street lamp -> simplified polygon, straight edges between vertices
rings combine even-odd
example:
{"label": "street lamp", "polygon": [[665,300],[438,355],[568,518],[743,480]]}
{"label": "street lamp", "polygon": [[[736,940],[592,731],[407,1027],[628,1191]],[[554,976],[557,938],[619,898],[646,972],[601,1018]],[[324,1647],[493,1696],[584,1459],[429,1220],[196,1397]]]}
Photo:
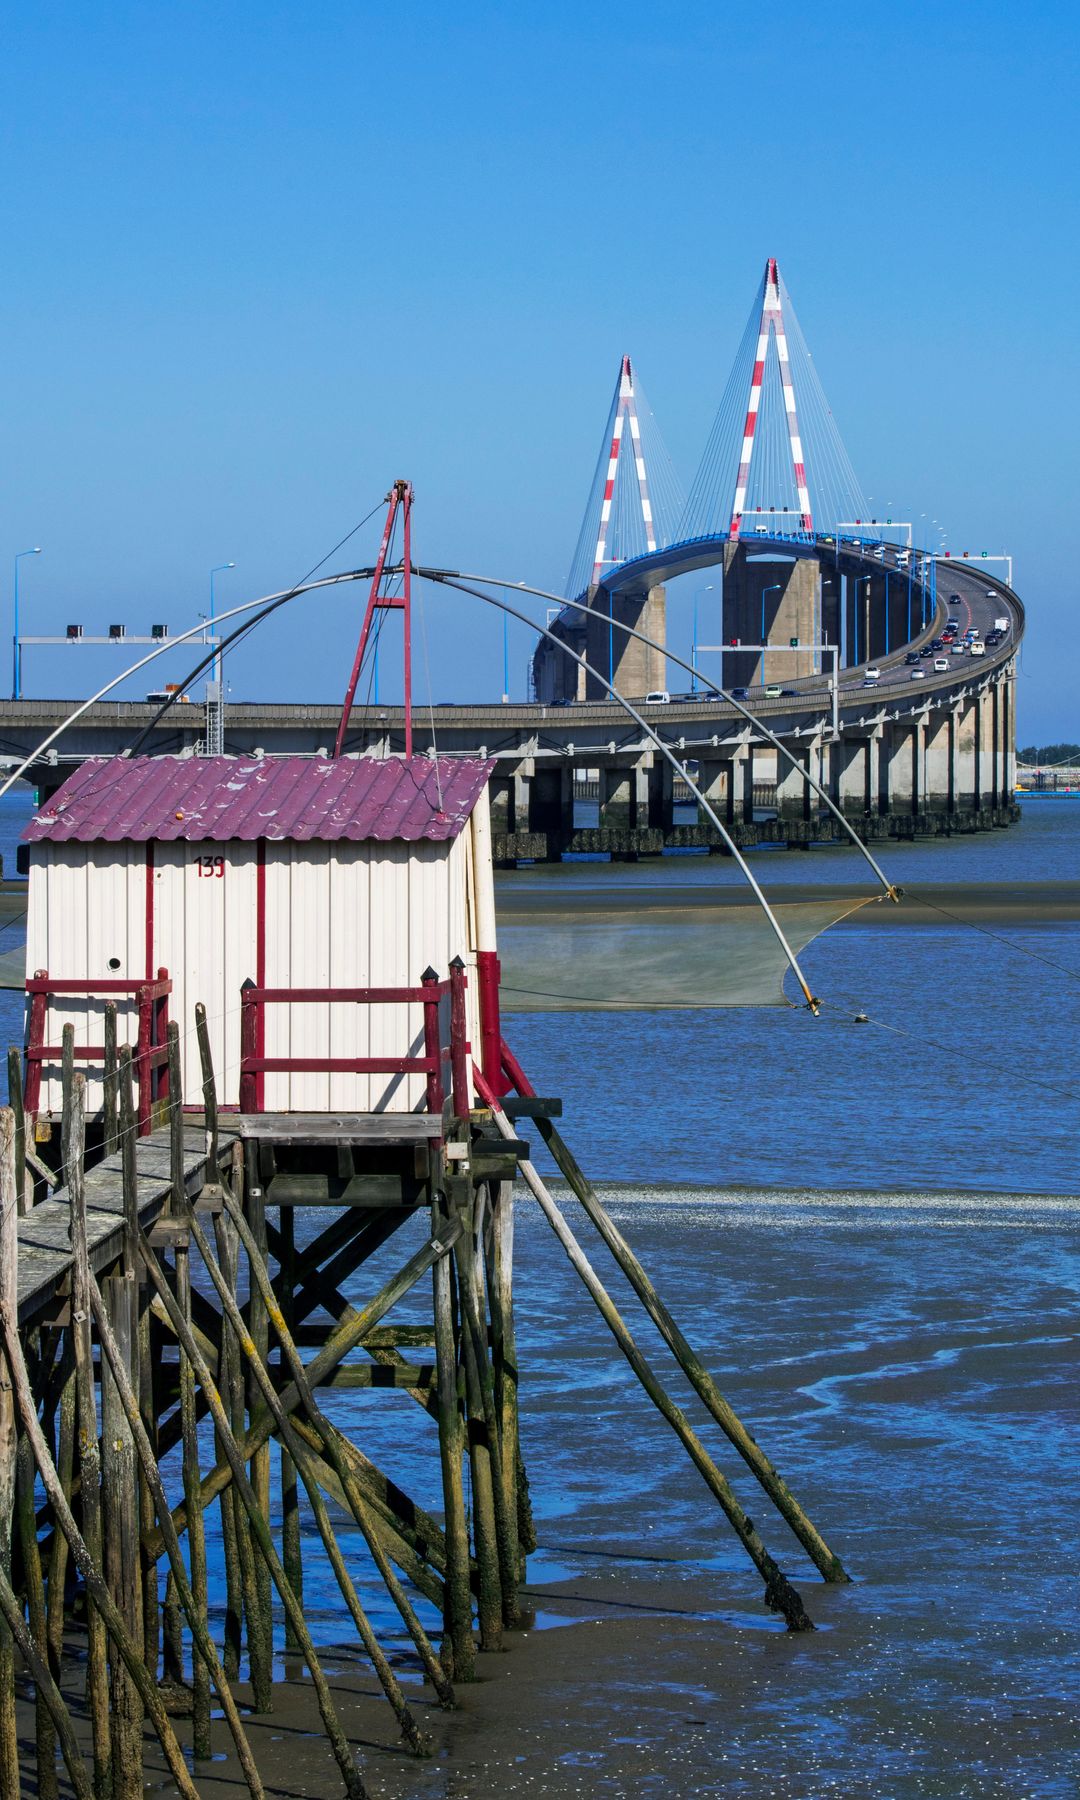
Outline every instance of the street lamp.
{"label": "street lamp", "polygon": [[[214,626],[215,618],[215,592],[214,579],[217,573],[233,569],[237,566],[233,560],[224,564],[215,566],[210,572],[210,602],[209,619],[211,643],[213,645],[215,634]],[[221,669],[220,656],[215,646],[211,667],[211,679],[219,682],[221,678]]]}
{"label": "street lamp", "polygon": [[699,615],[698,610],[700,594],[714,591],[715,584],[709,584],[694,592],[693,620],[692,679],[692,692],[696,694],[697,688],[697,674],[696,661],[698,645],[698,637]]}
{"label": "street lamp", "polygon": [[766,642],[765,595],[771,591],[780,591],[783,586],[782,582],[765,586],[762,590],[761,599],[762,603],[761,618],[761,642],[764,650]]}
{"label": "street lamp", "polygon": [[13,687],[12,698],[16,700],[21,699],[21,655],[19,625],[19,563],[25,556],[35,556],[42,553],[41,547],[35,547],[16,554],[14,562],[13,651]]}

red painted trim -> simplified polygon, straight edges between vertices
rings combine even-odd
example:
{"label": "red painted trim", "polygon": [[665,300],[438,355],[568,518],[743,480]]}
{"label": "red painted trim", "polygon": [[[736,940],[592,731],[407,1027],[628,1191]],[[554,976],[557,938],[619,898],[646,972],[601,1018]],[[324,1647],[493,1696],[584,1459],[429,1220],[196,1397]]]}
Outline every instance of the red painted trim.
{"label": "red painted trim", "polygon": [[[256,982],[259,988],[265,986],[267,951],[267,844],[265,838],[258,838],[256,846]],[[252,1005],[250,1016],[253,1034],[252,1047],[256,1056],[264,1056],[266,1047],[265,1030],[265,1011],[262,1005]],[[251,1090],[252,1100],[250,1110],[263,1111],[265,1104],[265,1084],[261,1069],[255,1076]]]}
{"label": "red painted trim", "polygon": [[481,1031],[481,1058],[483,1071],[489,1087],[497,1093],[504,1091],[499,988],[501,968],[497,954],[492,951],[478,951],[476,956],[478,995]]}
{"label": "red painted trim", "polygon": [[467,1122],[470,1111],[467,1051],[467,1023],[465,993],[466,981],[463,966],[457,958],[450,966],[451,1086],[455,1117]]}
{"label": "red painted trim", "polygon": [[487,1081],[480,1067],[474,1063],[473,1068],[473,1081],[478,1096],[483,1103],[495,1111],[503,1111],[500,1097]]}
{"label": "red painted trim", "polygon": [[148,982],[154,980],[154,946],[155,900],[154,888],[155,874],[155,847],[153,840],[146,842],[145,851],[145,977]]}
{"label": "red painted trim", "polygon": [[54,980],[45,975],[39,975],[27,979],[25,986],[27,993],[51,995],[101,995],[142,993],[147,991],[154,1000],[172,991],[172,982],[167,977],[149,981],[138,980],[130,982],[110,979],[92,980]]}
{"label": "red painted trim", "polygon": [[314,988],[278,988],[255,986],[245,990],[249,1001],[260,1004],[283,1003],[349,1002],[373,1004],[414,1003],[427,1001],[432,993],[439,997],[449,991],[449,982],[441,982],[430,988],[426,986],[402,988],[344,988],[336,987]]}
{"label": "red painted trim", "polygon": [[536,1092],[504,1039],[502,1046],[502,1063],[506,1074],[521,1097],[534,1097]]}
{"label": "red painted trim", "polygon": [[306,1058],[256,1056],[242,1059],[242,1072],[313,1073],[422,1074],[430,1075],[435,1072],[436,1060],[430,1057]]}

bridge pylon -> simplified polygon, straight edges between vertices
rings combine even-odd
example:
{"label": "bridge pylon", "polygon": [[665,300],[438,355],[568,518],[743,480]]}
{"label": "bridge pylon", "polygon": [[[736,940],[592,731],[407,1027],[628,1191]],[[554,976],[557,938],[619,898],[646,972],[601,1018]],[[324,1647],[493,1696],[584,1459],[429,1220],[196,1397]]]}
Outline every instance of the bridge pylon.
{"label": "bridge pylon", "polygon": [[869,509],[837,428],[775,257],[769,256],[677,534],[678,541],[716,535],[738,542],[753,533],[808,539],[835,530],[840,520],[868,517]]}
{"label": "bridge pylon", "polygon": [[629,354],[623,354],[566,590],[571,599],[602,582],[604,575],[615,566],[670,542],[683,503],[678,483]]}

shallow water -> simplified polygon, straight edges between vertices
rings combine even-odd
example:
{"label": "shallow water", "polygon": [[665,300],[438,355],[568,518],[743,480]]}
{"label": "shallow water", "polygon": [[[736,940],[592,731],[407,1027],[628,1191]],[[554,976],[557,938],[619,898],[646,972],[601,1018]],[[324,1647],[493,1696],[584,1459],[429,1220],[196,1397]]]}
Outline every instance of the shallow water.
{"label": "shallow water", "polygon": [[[1080,1482],[1074,1453],[1078,1203],[1027,1194],[801,1192],[618,1187],[603,1196],[721,1386],[850,1570],[853,1586],[827,1589],[691,1395],[686,1408],[822,1628],[811,1638],[790,1638],[762,1604],[760,1583],[704,1485],[643,1395],[536,1206],[518,1206],[518,1311],[524,1446],[540,1543],[528,1575],[539,1626],[560,1643],[537,1667],[526,1661],[499,1725],[473,1745],[496,1792],[495,1768],[506,1768],[508,1791],[575,1793],[573,1772],[589,1766],[597,1793],[670,1795],[729,1792],[751,1796],[1032,1797],[1049,1800],[1075,1792],[1080,1743],[1074,1704],[1080,1649],[1071,1614]],[[423,1501],[437,1506],[433,1459],[403,1394],[337,1396],[333,1409],[362,1447]],[[668,1359],[572,1200],[565,1209],[656,1368],[685,1397]],[[341,1642],[341,1603],[312,1549],[304,1592],[321,1642]],[[589,1651],[604,1718],[581,1708],[575,1627],[605,1620]],[[392,1785],[393,1794],[447,1796],[474,1790],[435,1767]],[[370,1267],[356,1291],[371,1291],[378,1275]],[[387,1250],[399,1262],[406,1247],[401,1234]]]}

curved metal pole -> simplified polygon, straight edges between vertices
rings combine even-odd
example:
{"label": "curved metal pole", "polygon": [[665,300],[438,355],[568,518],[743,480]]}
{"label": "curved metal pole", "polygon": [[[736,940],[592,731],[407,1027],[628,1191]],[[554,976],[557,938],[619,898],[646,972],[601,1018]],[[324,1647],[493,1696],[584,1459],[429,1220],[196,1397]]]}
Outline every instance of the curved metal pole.
{"label": "curved metal pole", "polygon": [[[886,897],[898,902],[901,892],[887,877],[845,816],[814,776],[798,762],[794,754],[770,728],[720,686],[717,691],[770,742],[802,775],[845,829],[872,869],[884,888]],[[697,672],[692,665],[636,629],[620,621],[613,621],[616,628],[660,653],[679,667],[693,675]],[[531,594],[553,602],[558,601],[558,597],[520,582],[506,582],[476,575],[463,575],[462,579],[482,582]],[[574,600],[563,600],[559,604],[587,613],[595,611],[584,603]]]}
{"label": "curved metal pole", "polygon": [[414,566],[413,573],[438,584],[451,586],[497,607],[525,623],[557,645],[579,666],[601,683],[611,696],[633,719],[694,793],[737,863],[760,904],[813,1013],[819,1014],[821,1004],[812,993],[793,951],[759,884],[737,846],[711,805],[670,748],[630,702],[603,676],[546,627],[539,626],[527,615],[503,601],[467,584],[446,571],[434,571]]}
{"label": "curved metal pole", "polygon": [[[195,637],[204,630],[204,623],[200,622],[161,645],[127,668],[88,699],[80,704],[46,737],[0,785],[0,798],[42,756],[61,735],[89,709],[129,677],[179,643]],[[332,585],[370,577],[372,571],[370,567],[327,577],[249,601],[218,615],[218,623],[243,613],[285,602],[301,594]]]}

